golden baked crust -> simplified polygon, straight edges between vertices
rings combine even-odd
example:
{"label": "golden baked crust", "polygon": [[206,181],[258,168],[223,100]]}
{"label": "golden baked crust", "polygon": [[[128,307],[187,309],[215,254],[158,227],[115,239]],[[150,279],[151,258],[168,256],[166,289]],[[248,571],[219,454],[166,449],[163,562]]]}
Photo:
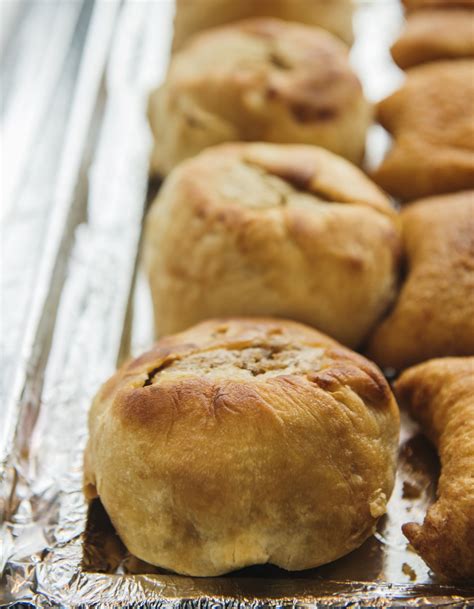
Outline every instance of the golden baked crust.
{"label": "golden baked crust", "polygon": [[382,374],[373,364],[310,328],[287,320],[247,319],[209,320],[179,335],[163,338],[154,349],[121,368],[98,392],[89,416],[90,436],[85,457],[85,488],[88,498],[99,496],[126,547],[140,559],[181,573],[198,576],[216,575],[252,564],[271,563],[290,570],[307,569],[333,560],[359,546],[373,532],[377,519],[383,514],[394,484],[399,418],[397,405]]}
{"label": "golden baked crust", "polygon": [[373,177],[378,184],[395,196],[405,199],[412,199],[447,192],[453,192],[474,187],[474,77],[474,60],[441,61],[426,64],[410,69],[407,73],[407,79],[403,87],[381,102],[378,107],[378,117],[381,123],[394,137],[393,147]]}
{"label": "golden baked crust", "polygon": [[474,0],[402,0],[403,3],[407,11],[416,10],[432,7],[450,8],[463,7],[467,7],[474,8]]}
{"label": "golden baked crust", "polygon": [[415,549],[435,572],[450,579],[474,580],[474,357],[466,358],[447,358],[434,360],[410,369],[403,374],[396,384],[396,391],[399,398],[407,403],[413,416],[421,423],[423,431],[427,433],[436,445],[440,456],[442,468],[438,486],[438,500],[428,511],[423,525],[412,523],[403,525],[403,531]]}
{"label": "golden baked crust", "polygon": [[177,0],[175,17],[173,46],[174,50],[179,49],[191,35],[199,31],[211,28],[231,22],[253,17],[273,17],[288,21],[300,22],[312,26],[318,26],[329,31],[349,44],[353,42],[352,23],[352,4],[350,0],[305,0],[243,0]]}
{"label": "golden baked crust", "polygon": [[436,8],[414,12],[407,17],[406,25],[401,35],[392,47],[391,52],[396,63],[403,69],[409,68],[418,64],[441,59],[454,59],[474,57],[474,11],[466,8]]}
{"label": "golden baked crust", "polygon": [[270,315],[291,318],[316,327],[350,346],[357,345],[368,333],[394,298],[400,247],[396,216],[384,194],[358,169],[323,149],[302,146],[255,144],[228,144],[207,150],[183,164],[169,176],[148,215],[145,232],[144,258],[152,289],[157,333],[161,335],[182,330],[203,319],[224,315]]}
{"label": "golden baked crust", "polygon": [[392,367],[398,370],[413,364],[435,357],[474,354],[474,192],[470,191],[423,200],[407,206],[401,213],[407,268],[407,276],[392,311],[376,330],[370,342],[368,353],[381,367]]}
{"label": "golden baked crust", "polygon": [[206,147],[229,141],[258,141],[318,144],[357,163],[363,159],[366,131],[372,119],[372,109],[364,97],[361,86],[349,63],[346,46],[325,30],[273,19],[262,18],[238,22],[199,34],[180,52],[174,55],[165,83],[151,94],[148,114],[156,144],[151,159],[151,173],[166,174],[179,162],[194,155]]}

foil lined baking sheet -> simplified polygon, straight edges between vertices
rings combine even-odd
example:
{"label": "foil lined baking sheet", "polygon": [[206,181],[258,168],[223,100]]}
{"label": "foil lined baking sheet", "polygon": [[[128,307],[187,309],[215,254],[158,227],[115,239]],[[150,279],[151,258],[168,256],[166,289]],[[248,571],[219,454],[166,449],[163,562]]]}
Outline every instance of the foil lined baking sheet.
{"label": "foil lined baking sheet", "polygon": [[[54,48],[65,50],[72,40],[78,51],[57,61],[58,85],[54,96],[60,108],[64,83],[59,72],[66,70],[65,79],[75,85],[72,107],[61,115],[66,135],[58,139],[53,115],[46,144],[61,149],[54,193],[40,191],[50,208],[46,219],[27,218],[28,234],[37,235],[28,254],[37,258],[37,280],[31,293],[16,280],[4,285],[4,297],[28,310],[26,327],[13,318],[5,346],[15,355],[15,370],[3,369],[3,409],[1,419],[1,495],[0,567],[2,571],[0,603],[53,607],[265,607],[474,606],[474,588],[460,588],[437,581],[420,558],[409,549],[399,526],[410,520],[420,521],[434,496],[438,467],[434,450],[409,419],[403,415],[398,478],[387,514],[380,522],[377,534],[352,554],[322,568],[291,574],[270,566],[255,567],[217,578],[194,578],[178,576],[145,564],[127,553],[98,500],[87,507],[82,494],[82,454],[86,438],[86,418],[92,395],[123,359],[148,347],[152,341],[151,305],[147,285],[137,261],[143,215],[154,188],[147,183],[147,162],[151,141],[145,117],[147,91],[163,77],[167,64],[173,7],[170,0],[150,2],[99,0],[75,4],[75,10],[63,17],[69,26]],[[360,2],[355,19],[357,41],[351,57],[370,98],[376,100],[397,87],[403,75],[391,64],[387,48],[401,26],[401,8],[395,0]],[[369,135],[367,163],[372,166],[380,160],[389,141],[384,131],[375,125]],[[5,226],[18,231],[10,238],[21,240],[17,215],[10,220]],[[51,87],[52,76],[43,76],[43,98]],[[22,156],[33,138],[29,131],[22,141]],[[34,129],[42,122],[33,115],[30,123]],[[19,178],[13,173],[11,183],[18,189]]]}

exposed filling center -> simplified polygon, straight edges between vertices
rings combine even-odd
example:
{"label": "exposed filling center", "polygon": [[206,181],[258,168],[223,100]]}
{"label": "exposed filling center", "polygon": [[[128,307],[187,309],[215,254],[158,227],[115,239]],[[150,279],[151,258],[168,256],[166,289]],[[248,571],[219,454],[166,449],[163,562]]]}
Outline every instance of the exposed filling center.
{"label": "exposed filling center", "polygon": [[285,347],[272,347],[252,347],[241,349],[228,349],[222,348],[186,356],[185,358],[174,361],[154,374],[151,380],[152,384],[180,376],[200,376],[216,378],[241,379],[250,379],[255,377],[264,378],[295,374],[303,375],[320,370],[324,349],[306,346],[304,348],[291,346]]}

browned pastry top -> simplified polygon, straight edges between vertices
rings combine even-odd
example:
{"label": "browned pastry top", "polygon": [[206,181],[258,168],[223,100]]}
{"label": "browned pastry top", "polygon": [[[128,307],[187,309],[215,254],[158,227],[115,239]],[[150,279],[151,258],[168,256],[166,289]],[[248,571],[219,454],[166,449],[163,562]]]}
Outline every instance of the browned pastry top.
{"label": "browned pastry top", "polygon": [[[308,379],[324,390],[335,391],[347,384],[377,408],[393,408],[391,393],[382,373],[373,364],[316,330],[292,321],[267,318],[223,318],[204,322],[183,333],[162,338],[153,349],[126,364],[102,389],[101,397],[105,399],[124,390],[116,404],[117,412],[130,424],[150,423],[155,415],[160,419],[167,414],[160,389],[172,388],[173,383],[198,383],[202,388],[224,380],[236,383],[235,406],[246,410],[245,398],[254,396],[253,390],[246,393],[247,382],[256,390],[261,384],[266,385],[271,378],[293,376],[304,384]],[[212,395],[213,404],[216,409],[224,396]],[[203,405],[196,401],[193,406],[201,411]],[[174,400],[171,396],[166,402],[171,408]],[[204,409],[203,414],[212,414],[212,410]],[[278,385],[273,387],[278,394]]]}
{"label": "browned pastry top", "polygon": [[[187,46],[186,60],[194,53],[195,61],[175,60],[175,70],[183,81],[195,77],[197,73],[205,71],[211,76],[210,86],[221,78],[233,83],[238,88],[247,89],[250,79],[258,94],[271,99],[275,98],[286,104],[297,119],[303,123],[316,119],[328,119],[339,114],[355,91],[360,91],[360,84],[355,74],[348,69],[346,47],[324,31],[274,19],[250,19],[197,35]],[[210,63],[213,51],[220,47],[222,54],[218,62]],[[226,108],[221,106],[221,99],[210,100],[219,110],[225,113]],[[229,65],[236,68],[233,73],[228,71]],[[256,70],[260,63],[261,70]]]}
{"label": "browned pastry top", "polygon": [[336,203],[359,206],[375,210],[395,220],[397,215],[388,198],[363,172],[343,159],[323,149],[311,146],[293,145],[235,144],[231,143],[207,150],[184,166],[175,175],[170,184],[176,183],[177,177],[191,200],[205,202],[208,206],[228,207],[232,204],[247,209],[268,209],[273,207],[282,210],[303,195],[311,197],[314,202]]}

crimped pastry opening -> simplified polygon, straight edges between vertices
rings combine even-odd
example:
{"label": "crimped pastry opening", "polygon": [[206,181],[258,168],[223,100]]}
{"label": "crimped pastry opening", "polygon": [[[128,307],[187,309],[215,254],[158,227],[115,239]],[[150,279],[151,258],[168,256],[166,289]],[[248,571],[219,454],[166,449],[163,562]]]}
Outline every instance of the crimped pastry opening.
{"label": "crimped pastry opening", "polygon": [[223,170],[221,174],[217,176],[218,182],[217,188],[225,199],[234,201],[245,207],[256,209],[265,209],[273,207],[292,206],[298,206],[307,204],[332,203],[340,203],[337,199],[322,189],[313,188],[311,181],[313,176],[312,172],[297,174],[279,175],[254,161],[244,158],[239,162]]}
{"label": "crimped pastry opening", "polygon": [[150,371],[145,381],[144,386],[154,385],[185,376],[197,376],[209,378],[227,378],[247,380],[266,378],[292,374],[305,375],[316,372],[321,369],[325,349],[318,347],[276,343],[272,344],[241,346],[235,345],[218,347],[211,350],[196,352],[177,359],[165,361],[161,366]]}

